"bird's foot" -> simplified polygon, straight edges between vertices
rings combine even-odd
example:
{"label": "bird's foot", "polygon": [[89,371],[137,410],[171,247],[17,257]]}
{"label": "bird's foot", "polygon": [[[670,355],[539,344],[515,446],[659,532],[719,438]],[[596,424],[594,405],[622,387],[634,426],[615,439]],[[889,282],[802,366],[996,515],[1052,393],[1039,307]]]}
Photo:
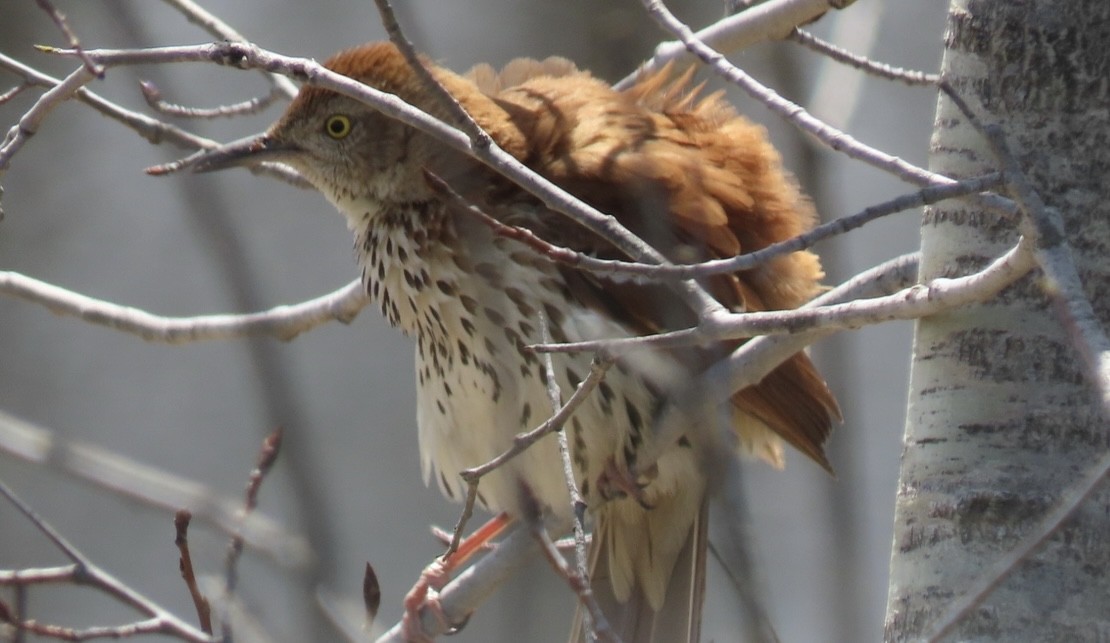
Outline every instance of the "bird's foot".
{"label": "bird's foot", "polygon": [[432,640],[424,631],[420,624],[420,611],[426,607],[438,621],[443,631],[448,634],[454,634],[466,624],[466,618],[460,623],[453,623],[444,612],[438,594],[450,579],[451,573],[462,565],[477,552],[492,546],[491,540],[502,532],[512,520],[503,513],[493,518],[469,536],[463,539],[456,550],[442,557],[437,558],[423,570],[420,577],[413,587],[406,595],[403,602],[402,633],[406,640],[418,643],[428,643]]}
{"label": "bird's foot", "polygon": [[437,593],[446,585],[450,577],[450,569],[446,560],[438,558],[423,570],[418,580],[403,599],[404,613],[402,619],[402,634],[405,640],[415,643],[429,643],[433,640],[425,633],[420,621],[420,614],[423,609],[428,609],[439,622],[443,631],[451,633],[457,628],[450,623],[443,610]]}

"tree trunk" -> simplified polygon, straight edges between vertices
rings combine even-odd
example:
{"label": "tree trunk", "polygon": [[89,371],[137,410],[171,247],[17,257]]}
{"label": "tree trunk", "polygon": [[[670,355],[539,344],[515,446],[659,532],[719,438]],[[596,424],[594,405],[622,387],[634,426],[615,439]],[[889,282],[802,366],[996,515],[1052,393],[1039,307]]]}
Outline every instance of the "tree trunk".
{"label": "tree trunk", "polygon": [[[994,564],[1037,528],[1041,519],[1109,446],[1107,423],[1038,278],[1029,277],[1004,292],[993,302],[922,320],[916,325],[904,454],[898,491],[885,639],[893,641],[917,639],[936,626],[943,612]],[[1110,2],[1105,0],[952,0],[941,73],[987,123],[1000,124],[1023,169],[1048,205],[1061,211],[1083,282],[1104,328],[1110,324]],[[1092,497],[953,630],[957,640],[1054,641],[1107,641],[1110,634],[1110,484],[1104,479]],[[981,267],[1017,242],[1016,224],[963,200],[946,202],[927,210],[922,227],[922,280],[962,275]],[[930,162],[936,171],[958,178],[998,168],[984,141],[947,99],[939,100]]]}

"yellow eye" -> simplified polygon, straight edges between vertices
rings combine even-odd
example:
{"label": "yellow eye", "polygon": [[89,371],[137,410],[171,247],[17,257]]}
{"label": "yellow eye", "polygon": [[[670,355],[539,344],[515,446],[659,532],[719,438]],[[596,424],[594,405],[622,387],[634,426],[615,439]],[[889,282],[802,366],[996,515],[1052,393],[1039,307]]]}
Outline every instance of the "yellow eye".
{"label": "yellow eye", "polygon": [[351,132],[352,126],[349,116],[337,114],[328,117],[325,123],[325,132],[332,138],[338,140],[345,138]]}

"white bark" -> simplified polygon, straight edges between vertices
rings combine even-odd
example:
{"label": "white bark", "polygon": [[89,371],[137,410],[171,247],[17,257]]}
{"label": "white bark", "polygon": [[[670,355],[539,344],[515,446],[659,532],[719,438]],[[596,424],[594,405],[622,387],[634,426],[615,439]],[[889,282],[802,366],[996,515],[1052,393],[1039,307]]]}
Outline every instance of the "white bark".
{"label": "white bark", "polygon": [[[1026,278],[988,304],[922,319],[916,327],[904,453],[898,494],[885,639],[894,641],[917,639],[940,628],[951,605],[1021,541],[1035,534],[1046,516],[1108,449],[1108,423],[1039,278]],[[1110,84],[1110,49],[1107,44],[1110,4],[1103,0],[953,0],[950,10],[942,74],[987,123],[999,123],[1026,173],[1047,204],[1061,212],[1084,286],[1104,329],[1110,321]],[[955,640],[1056,641],[1105,641],[1110,635],[1110,490],[1105,479],[1090,498],[953,629]],[[964,201],[948,201],[927,211],[922,228],[922,279],[962,275],[983,265],[1015,242],[1017,225]],[[974,175],[998,167],[985,141],[947,99],[940,99],[932,148],[932,169],[956,177]]]}

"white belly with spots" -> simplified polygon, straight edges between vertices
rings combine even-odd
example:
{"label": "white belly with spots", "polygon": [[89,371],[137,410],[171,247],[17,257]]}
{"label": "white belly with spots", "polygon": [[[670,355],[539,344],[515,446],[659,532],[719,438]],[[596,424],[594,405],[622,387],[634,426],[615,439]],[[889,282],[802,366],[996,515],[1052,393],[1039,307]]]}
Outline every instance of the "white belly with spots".
{"label": "white belly with spots", "polygon": [[[389,320],[416,338],[417,411],[422,467],[426,483],[434,480],[447,496],[459,502],[466,496],[466,485],[458,473],[489,461],[510,447],[515,435],[536,428],[554,412],[548,395],[543,357],[520,350],[523,345],[542,342],[541,323],[548,323],[554,337],[571,341],[628,335],[624,327],[594,311],[569,302],[557,269],[516,242],[494,237],[484,229],[466,229],[467,242],[420,244],[407,235],[370,231],[359,241],[364,251],[364,271],[372,296]],[[632,435],[649,440],[655,397],[643,380],[660,385],[680,376],[668,360],[639,356],[635,361],[611,368],[603,383],[575,413],[565,427],[578,485],[589,503],[595,492],[596,480],[610,459],[624,466]],[[573,511],[554,434],[536,443],[501,468],[485,476],[479,485],[479,503],[492,510],[527,515],[539,510],[569,521]],[[564,402],[590,371],[591,354],[552,355],[555,377]],[[663,457],[646,496],[670,495],[679,481],[695,467],[684,448],[678,457]]]}

